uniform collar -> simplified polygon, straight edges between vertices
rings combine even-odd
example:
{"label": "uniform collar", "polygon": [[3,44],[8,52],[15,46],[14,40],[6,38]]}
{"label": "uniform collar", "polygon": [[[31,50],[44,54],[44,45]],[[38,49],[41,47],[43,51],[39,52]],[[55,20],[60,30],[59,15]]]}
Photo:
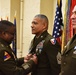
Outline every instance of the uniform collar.
{"label": "uniform collar", "polygon": [[9,45],[6,41],[1,38],[0,39],[0,43],[5,44],[3,45],[8,46]]}
{"label": "uniform collar", "polygon": [[[45,31],[38,37],[37,38],[41,38],[45,37],[48,33],[49,32]],[[34,37],[36,38],[36,36]]]}

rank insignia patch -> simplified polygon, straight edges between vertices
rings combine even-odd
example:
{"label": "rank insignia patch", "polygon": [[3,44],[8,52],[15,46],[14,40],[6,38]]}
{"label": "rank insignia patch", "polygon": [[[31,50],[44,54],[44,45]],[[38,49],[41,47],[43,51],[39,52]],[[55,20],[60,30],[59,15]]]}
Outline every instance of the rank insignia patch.
{"label": "rank insignia patch", "polygon": [[4,55],[4,61],[5,61],[11,58],[11,57],[5,50]]}

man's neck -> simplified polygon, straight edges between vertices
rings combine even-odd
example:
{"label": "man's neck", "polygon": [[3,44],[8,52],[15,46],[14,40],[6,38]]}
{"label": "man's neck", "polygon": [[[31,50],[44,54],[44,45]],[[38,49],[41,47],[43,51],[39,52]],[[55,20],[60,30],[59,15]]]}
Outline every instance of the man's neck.
{"label": "man's neck", "polygon": [[76,34],[76,29],[73,29],[73,35]]}
{"label": "man's neck", "polygon": [[46,31],[47,30],[43,30],[41,33],[36,35],[36,38],[40,38],[39,37],[42,33]]}

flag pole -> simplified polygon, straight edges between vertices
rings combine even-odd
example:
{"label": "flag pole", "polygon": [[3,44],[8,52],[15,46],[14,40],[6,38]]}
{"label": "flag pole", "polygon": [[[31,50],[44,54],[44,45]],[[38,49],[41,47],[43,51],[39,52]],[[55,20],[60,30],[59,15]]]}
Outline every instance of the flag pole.
{"label": "flag pole", "polygon": [[[15,33],[13,42],[12,43],[12,48],[16,56],[17,54],[17,34]],[[14,24],[16,27],[16,12],[15,10],[14,20]]]}

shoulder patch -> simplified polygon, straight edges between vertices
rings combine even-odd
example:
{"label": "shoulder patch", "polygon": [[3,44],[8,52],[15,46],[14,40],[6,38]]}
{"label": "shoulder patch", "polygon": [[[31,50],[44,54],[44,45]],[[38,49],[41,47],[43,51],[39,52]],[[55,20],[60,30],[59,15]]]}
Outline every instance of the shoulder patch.
{"label": "shoulder patch", "polygon": [[4,54],[4,61],[6,61],[11,58],[11,57],[8,52],[5,51]]}
{"label": "shoulder patch", "polygon": [[56,44],[56,40],[53,38],[54,39],[50,39],[50,41],[54,46]]}

